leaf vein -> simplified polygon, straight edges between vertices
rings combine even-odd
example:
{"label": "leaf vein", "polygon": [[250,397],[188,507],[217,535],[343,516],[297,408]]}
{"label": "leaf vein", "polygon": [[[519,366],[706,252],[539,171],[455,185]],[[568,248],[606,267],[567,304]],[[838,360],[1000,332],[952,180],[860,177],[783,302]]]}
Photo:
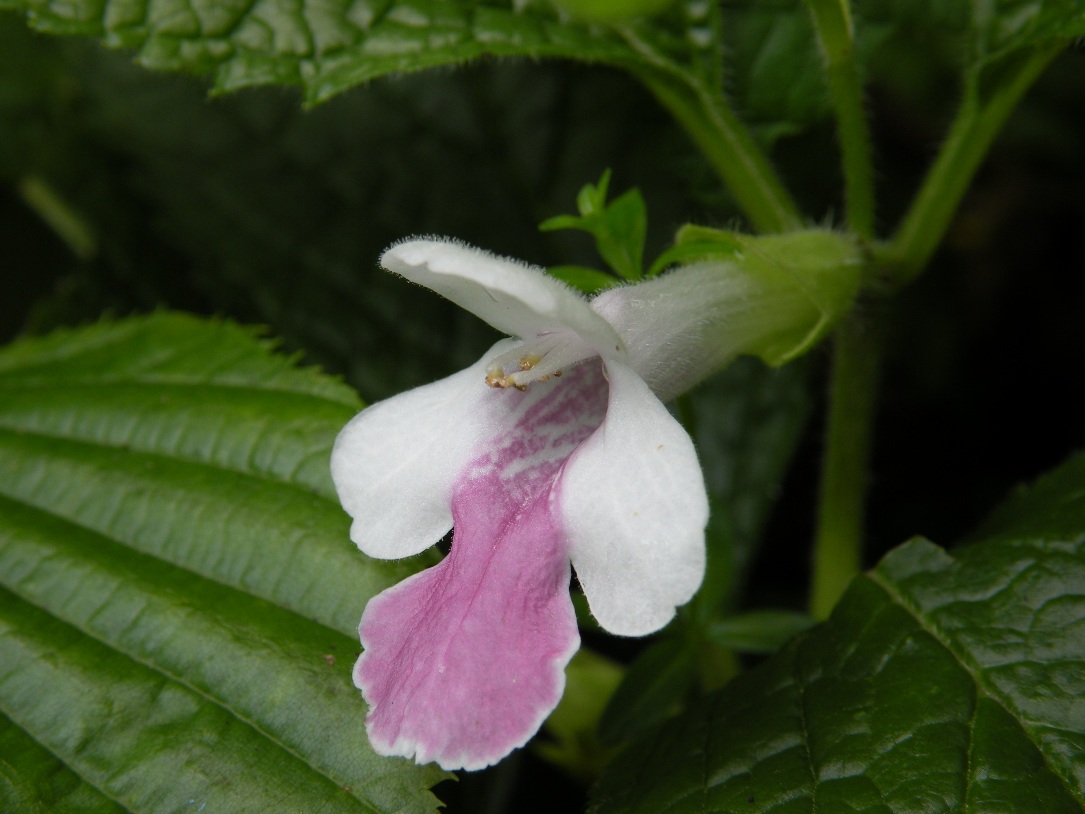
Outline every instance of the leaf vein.
{"label": "leaf vein", "polygon": [[[251,728],[317,774],[339,788],[343,787],[342,781],[332,776],[307,760],[293,748],[252,718],[242,714],[227,703],[158,664],[115,640],[98,634],[94,629],[53,608],[42,605],[20,591],[18,585],[4,584],[0,589],[9,591],[21,601],[69,626],[91,639],[139,664],[165,679],[153,691],[152,701],[156,701],[166,687],[168,682],[176,683],[224,711]],[[359,799],[351,792],[352,796],[376,814],[380,814],[364,800]],[[3,709],[4,714],[11,718],[9,710]],[[101,721],[107,720],[109,716],[102,716]]]}
{"label": "leaf vein", "polygon": [[1078,798],[1069,779],[1055,768],[1048,753],[1041,747],[1042,743],[1031,726],[1026,725],[1024,713],[1014,703],[995,688],[987,686],[983,668],[971,660],[966,652],[960,652],[952,646],[952,640],[938,624],[896,588],[894,584],[881,576],[876,569],[867,573],[872,582],[881,588],[891,601],[911,615],[921,629],[941,645],[970,677],[976,689],[1004,709],[1009,716],[1017,723],[1040,755],[1046,770],[1058,780],[1072,800]]}

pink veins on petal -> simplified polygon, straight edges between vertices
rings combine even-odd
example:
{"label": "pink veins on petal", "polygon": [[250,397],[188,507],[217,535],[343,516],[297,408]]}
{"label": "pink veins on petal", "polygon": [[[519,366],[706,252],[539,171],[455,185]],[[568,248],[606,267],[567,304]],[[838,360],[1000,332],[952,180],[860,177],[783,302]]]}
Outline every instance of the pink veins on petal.
{"label": "pink veins on petal", "polygon": [[456,478],[451,501],[455,535],[450,553],[440,564],[408,579],[370,600],[360,623],[360,637],[365,650],[355,666],[355,679],[371,709],[366,721],[371,742],[379,753],[412,756],[420,763],[435,761],[445,768],[482,769],[528,741],[560,699],[564,686],[564,668],[580,643],[569,591],[570,567],[556,483],[567,458],[604,421],[608,390],[599,360],[575,367],[559,380],[533,383],[527,392],[494,391],[490,404],[497,414],[483,418],[497,435]]}

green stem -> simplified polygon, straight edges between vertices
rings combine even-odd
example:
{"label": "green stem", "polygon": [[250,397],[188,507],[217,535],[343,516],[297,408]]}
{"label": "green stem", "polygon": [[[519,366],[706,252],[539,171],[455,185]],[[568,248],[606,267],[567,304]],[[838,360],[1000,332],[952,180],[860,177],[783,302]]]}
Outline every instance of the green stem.
{"label": "green stem", "polygon": [[877,314],[858,308],[846,317],[836,333],[830,386],[826,446],[823,463],[814,549],[810,609],[815,618],[826,618],[852,579],[860,571],[864,517],[864,500],[882,345],[882,326]]}
{"label": "green stem", "polygon": [[[813,616],[825,619],[861,566],[865,492],[884,326],[877,313],[854,311],[839,328],[836,337],[830,387],[826,447],[822,471],[815,542],[810,606]],[[982,80],[995,78],[976,71],[969,77],[963,102],[940,153],[891,243],[878,251],[877,264],[891,271],[890,283],[901,286],[918,276],[943,238],[966,191],[995,137],[1025,92],[1062,48],[1054,46],[1024,54],[1016,63],[996,66],[1005,72],[989,93],[982,92]],[[864,174],[869,171],[869,146],[859,149],[859,135],[845,136],[846,129],[861,121],[859,86],[847,91],[846,82],[833,92],[844,153],[850,225],[857,232],[872,226],[873,202],[870,198],[870,222],[865,222],[863,196]],[[815,19],[830,66],[830,82],[832,86],[832,47],[840,48],[845,10],[832,19],[830,6],[841,0],[807,0]]]}
{"label": "green stem", "polygon": [[1009,69],[1014,73],[987,96],[982,95],[979,88],[980,78],[974,73],[969,79],[964,101],[941,150],[913,203],[881,259],[884,264],[894,270],[893,282],[899,286],[909,282],[921,273],[944,236],[970,183],[994,139],[1023,95],[1064,46],[1060,44],[1028,53]]}
{"label": "green stem", "polygon": [[801,226],[802,220],[797,206],[772,167],[767,157],[732,110],[719,87],[711,87],[684,68],[673,63],[633,27],[621,26],[615,29],[644,62],[631,71],[679,121],[710,162],[756,230],[769,233],[790,231]]}
{"label": "green stem", "polygon": [[836,119],[842,154],[845,189],[845,203],[850,228],[860,237],[871,239],[874,235],[875,197],[871,143],[862,101],[862,87],[854,51],[854,30],[847,0],[806,0],[826,64],[828,88]]}
{"label": "green stem", "polygon": [[25,204],[33,210],[64,242],[75,256],[81,260],[90,260],[97,252],[97,241],[94,233],[84,218],[78,213],[49,185],[41,178],[31,175],[23,178],[18,184],[18,191]]}
{"label": "green stem", "polygon": [[749,131],[731,109],[719,85],[719,77],[701,78],[692,75],[688,67],[676,65],[634,26],[622,25],[614,29],[640,57],[643,64],[631,70],[684,127],[707,158],[757,231],[770,233],[791,231],[803,225],[798,207]]}
{"label": "green stem", "polygon": [[699,88],[694,89],[643,71],[639,77],[659,100],[683,126],[708,159],[757,231],[768,233],[786,232],[802,225],[798,208],[765,156],[745,127],[721,97]]}

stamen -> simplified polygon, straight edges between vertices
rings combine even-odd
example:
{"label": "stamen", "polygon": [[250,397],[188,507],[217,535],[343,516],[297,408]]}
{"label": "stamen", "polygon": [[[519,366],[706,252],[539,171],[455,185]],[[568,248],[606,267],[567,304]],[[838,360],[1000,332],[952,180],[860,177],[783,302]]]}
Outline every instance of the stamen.
{"label": "stamen", "polygon": [[[499,367],[492,363],[488,369],[485,379],[487,385],[494,388],[506,388],[513,387],[522,392],[526,391],[528,382],[520,383],[514,378],[520,373],[525,373],[530,371],[541,361],[543,357],[533,354],[522,356],[518,361],[518,372],[510,374],[505,374],[503,368]],[[554,373],[540,376],[531,380],[546,381],[553,375],[561,376],[561,370]]]}
{"label": "stamen", "polygon": [[492,359],[486,369],[485,383],[492,388],[515,388],[522,391],[533,381],[547,381],[552,377],[560,377],[566,368],[579,363],[596,355],[596,351],[570,332],[561,332],[542,335]]}

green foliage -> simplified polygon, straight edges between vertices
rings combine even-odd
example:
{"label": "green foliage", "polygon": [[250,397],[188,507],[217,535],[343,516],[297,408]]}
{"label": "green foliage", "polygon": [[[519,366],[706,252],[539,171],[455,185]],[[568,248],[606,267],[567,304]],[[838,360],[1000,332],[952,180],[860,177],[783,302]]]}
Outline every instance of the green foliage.
{"label": "green foliage", "polygon": [[[643,276],[643,251],[647,228],[647,210],[639,189],[630,189],[609,203],[607,198],[611,172],[607,169],[597,185],[588,184],[582,187],[577,197],[579,216],[565,215],[551,217],[539,225],[543,232],[565,229],[581,230],[593,235],[598,253],[619,277],[628,281],[637,281]],[[585,282],[591,282],[592,278],[580,272]]]}
{"label": "green foliage", "polygon": [[573,657],[566,669],[566,689],[560,702],[545,722],[545,729],[550,738],[536,740],[531,747],[549,761],[585,783],[595,778],[609,759],[611,750],[607,750],[600,742],[597,732],[599,722],[609,701],[622,679],[623,668],[611,659],[582,647]]}
{"label": "green foliage", "polygon": [[[418,568],[418,563],[381,563],[358,556],[346,543],[348,522],[334,497],[326,463],[336,432],[361,406],[349,388],[270,353],[268,345],[231,324],[162,313],[150,317],[103,324],[13,345],[0,355],[0,708],[6,712],[5,738],[31,738],[39,745],[5,766],[8,792],[46,808],[72,796],[95,810],[112,810],[99,793],[133,811],[170,811],[204,803],[225,810],[259,810],[433,811],[436,800],[425,791],[441,774],[375,756],[361,727],[365,709],[348,675],[357,650],[354,629],[367,598]],[[76,772],[86,786],[66,778],[64,765]]]}
{"label": "green foliage", "polygon": [[773,371],[752,358],[744,358],[681,400],[678,405],[685,424],[691,427],[702,458],[711,508],[707,532],[708,566],[703,585],[690,605],[658,640],[647,645],[631,663],[599,721],[599,738],[604,744],[616,745],[679,712],[695,685],[715,687],[732,677],[735,664],[726,651],[772,652],[809,624],[806,616],[782,611],[731,616],[729,611],[741,601],[740,591],[748,568],[762,541],[763,527],[808,417],[810,405],[806,389],[807,371],[799,364]]}
{"label": "green foliage", "polygon": [[905,0],[860,0],[856,4],[856,14],[874,29],[902,28],[920,25],[954,39],[959,45],[957,56],[962,67],[977,67],[1020,49],[1066,41],[1085,32],[1085,4],[1078,0],[1011,0],[1000,2],[996,11],[974,3],[947,2],[940,0],[916,3]]}
{"label": "green foliage", "polygon": [[611,698],[599,722],[599,738],[604,745],[613,746],[623,743],[634,734],[663,720],[676,712],[693,682],[696,666],[696,655],[691,642],[672,635],[660,639],[649,645],[629,667],[622,681]]}
{"label": "green foliage", "polygon": [[547,272],[551,275],[572,287],[585,294],[592,295],[619,284],[620,280],[614,276],[590,267],[570,265],[548,267]]}
{"label": "green foliage", "polygon": [[828,116],[829,106],[820,69],[821,59],[802,0],[740,0],[729,9],[728,24],[722,29],[733,68],[727,85],[758,135],[766,143],[799,132]]}
{"label": "green foliage", "polygon": [[661,730],[652,732],[622,755],[606,772],[596,792],[595,812],[797,811],[815,808],[902,812],[925,810],[1001,810],[1079,812],[1085,804],[1085,720],[1081,711],[1085,671],[1085,518],[1081,506],[1085,457],[1079,456],[996,514],[986,538],[952,553],[919,539],[893,550],[871,574],[856,580],[830,619]]}
{"label": "green foliage", "polygon": [[[659,220],[650,231],[649,246],[660,247],[685,212],[682,178],[705,171],[702,163],[674,156],[682,135],[664,119],[638,120],[650,100],[634,83],[616,73],[550,63],[485,65],[452,74],[435,72],[381,83],[304,112],[293,95],[263,88],[212,100],[200,81],[140,71],[120,55],[76,41],[35,36],[15,16],[0,14],[0,39],[38,63],[53,65],[56,77],[48,92],[6,107],[0,92],[0,169],[15,183],[28,171],[45,179],[90,225],[102,249],[90,264],[77,263],[27,214],[0,223],[14,265],[50,261],[0,302],[0,311],[14,310],[7,323],[40,332],[62,322],[92,319],[103,307],[119,314],[164,302],[175,308],[230,314],[243,321],[268,324],[286,345],[342,375],[369,400],[376,400],[465,367],[494,342],[494,333],[477,319],[434,296],[427,298],[379,269],[374,259],[394,241],[412,234],[446,234],[542,265],[595,262],[591,249],[567,233],[538,233],[539,212],[562,211],[583,183],[619,154],[616,171],[643,165],[649,156],[671,155],[636,175]],[[576,111],[589,108],[606,120],[589,132],[566,126]],[[0,79],[18,88],[23,61],[0,60]]]}
{"label": "green foliage", "polygon": [[816,621],[806,614],[777,610],[764,610],[738,614],[720,619],[710,624],[707,637],[720,646],[743,653],[773,653],[794,637],[813,626]]}
{"label": "green foliage", "polygon": [[[1010,479],[1045,467],[1077,439],[1012,410],[1030,400],[1080,425],[1078,403],[1039,378],[1043,363],[1060,376],[1080,358],[1080,290],[1050,276],[1055,245],[1080,251],[1080,57],[1069,52],[1007,143],[1027,159],[964,195],[1018,101],[1071,39],[1085,35],[1085,0],[861,0],[839,4],[841,41],[827,44],[814,0],[567,0],[412,0],[226,3],[0,0],[0,95],[0,231],[13,281],[0,304],[7,335],[167,304],[269,325],[277,336],[376,399],[474,362],[492,335],[473,318],[376,270],[373,258],[405,234],[448,234],[540,265],[586,294],[696,260],[724,258],[806,287],[812,327],[764,356],[777,363],[813,349],[839,317],[854,341],[852,366],[837,342],[831,400],[844,420],[805,446],[844,464],[845,577],[858,570],[861,540],[875,547],[927,529],[932,501],[961,524]],[[354,552],[326,470],[331,439],[361,404],[347,386],[294,366],[242,328],[162,313],[16,343],[0,355],[0,809],[17,811],[306,810],[429,811],[440,772],[375,757],[363,736],[364,707],[350,681],[358,617],[367,599],[424,563],[375,563]],[[916,539],[854,582],[828,623],[814,627],[800,608],[812,466],[801,464],[765,544],[765,531],[820,386],[817,358],[775,369],[744,358],[675,405],[696,443],[709,491],[708,571],[701,591],[664,634],[639,646],[602,639],[583,610],[585,641],[613,649],[629,667],[586,650],[569,666],[567,695],[533,749],[585,783],[602,770],[597,812],[1085,810],[1083,455],[1003,504],[962,547],[949,553]],[[884,300],[949,243],[941,262],[959,268],[901,304],[889,421],[874,448],[935,450],[915,472],[880,459],[873,488],[881,516],[864,525],[864,437],[874,410],[851,410],[841,391],[873,403]],[[524,755],[462,784],[492,789],[482,810],[505,808]],[[580,190],[578,213],[535,225],[607,165],[636,188],[608,202],[609,173]],[[908,387],[930,395],[943,437],[913,431]],[[855,265],[855,285],[824,293],[817,281],[826,254]],[[148,74],[126,64],[131,54],[142,67],[210,75],[214,94],[259,84],[276,87],[208,100],[203,80]],[[470,63],[473,69],[373,83],[363,92],[341,93],[373,78]],[[590,233],[613,275],[598,271],[568,228]],[[21,19],[40,32],[91,37],[122,54],[29,33]],[[1014,386],[969,400],[978,372]],[[736,651],[770,658],[710,696],[740,669]],[[699,157],[635,81],[648,89],[705,154]],[[338,97],[303,114],[284,86],[299,86],[308,105]],[[957,413],[984,438],[969,449]],[[635,741],[613,764],[604,745]],[[1012,300],[999,322],[991,303]]]}
{"label": "green foliage", "polygon": [[91,0],[74,4],[39,0],[4,0],[2,7],[27,11],[31,25],[47,33],[98,37],[110,47],[134,49],[141,64],[152,69],[213,73],[216,92],[263,84],[301,85],[309,102],[318,102],[378,76],[464,62],[484,56],[562,57],[627,67],[645,65],[633,49],[604,27],[563,23],[547,2],[478,4],[469,0],[396,0],[380,4],[355,4],[341,0],[329,3],[305,2],[291,6],[270,3],[195,5],[168,5]]}
{"label": "green foliage", "polygon": [[28,814],[46,814],[51,811],[76,812],[80,814],[122,814],[125,810],[91,786],[4,716],[0,716],[0,804],[3,810]]}
{"label": "green foliage", "polygon": [[559,6],[568,13],[577,18],[611,22],[642,16],[658,14],[675,0],[557,0]]}

